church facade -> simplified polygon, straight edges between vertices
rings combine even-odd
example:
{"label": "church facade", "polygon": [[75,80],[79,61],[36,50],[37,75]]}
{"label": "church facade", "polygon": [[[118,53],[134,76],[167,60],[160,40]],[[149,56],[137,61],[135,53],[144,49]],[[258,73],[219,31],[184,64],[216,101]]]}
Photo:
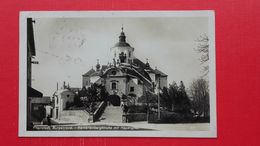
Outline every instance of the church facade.
{"label": "church facade", "polygon": [[[147,59],[145,63],[135,57],[134,48],[130,44],[126,42],[126,37],[122,27],[122,30],[119,37],[119,41],[110,49],[112,63],[108,63],[107,65],[101,65],[97,60],[96,69],[90,69],[89,71],[82,75],[82,86],[87,88],[88,87],[95,83],[98,84],[102,84],[106,89],[111,97],[118,98],[119,103],[120,102],[124,97],[134,99],[132,100],[135,104],[138,98],[144,96],[146,92],[156,93],[157,89],[162,89],[163,87],[167,87],[167,75],[161,71],[156,68],[154,70],[149,64]],[[118,105],[118,103],[114,104]]]}

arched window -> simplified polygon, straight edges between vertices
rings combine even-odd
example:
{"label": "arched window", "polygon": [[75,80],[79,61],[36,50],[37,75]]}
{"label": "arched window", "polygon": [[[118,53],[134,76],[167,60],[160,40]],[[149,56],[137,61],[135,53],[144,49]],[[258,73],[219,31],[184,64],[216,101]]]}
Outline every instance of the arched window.
{"label": "arched window", "polygon": [[116,88],[116,82],[112,82],[112,90],[115,90]]}

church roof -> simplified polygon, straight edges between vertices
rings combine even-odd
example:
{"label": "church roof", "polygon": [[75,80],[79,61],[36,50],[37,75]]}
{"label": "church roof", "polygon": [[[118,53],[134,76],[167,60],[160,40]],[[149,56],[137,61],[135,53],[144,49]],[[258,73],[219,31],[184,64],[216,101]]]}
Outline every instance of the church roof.
{"label": "church roof", "polygon": [[108,67],[107,65],[102,65],[101,70],[101,71],[105,71]]}
{"label": "church roof", "polygon": [[132,75],[138,78],[144,82],[151,85],[151,78],[150,77],[146,72],[139,69],[140,70],[133,68],[128,68],[126,71],[127,74]]}
{"label": "church roof", "polygon": [[155,69],[154,72],[156,75],[159,75],[163,77],[167,77],[169,75],[167,75],[161,71],[157,69]]}
{"label": "church roof", "polygon": [[86,73],[82,75],[84,76],[89,76],[95,72],[96,71],[92,68],[93,69],[91,69]]}
{"label": "church roof", "polygon": [[101,72],[102,71],[96,71],[89,76],[98,76],[102,75]]}
{"label": "church roof", "polygon": [[153,68],[150,67],[150,65],[146,66],[148,65],[142,62],[142,61],[137,58],[133,59],[133,64],[141,68],[147,73],[152,73],[156,74],[156,73]]}
{"label": "church roof", "polygon": [[[139,67],[138,68],[131,66],[121,64],[119,67],[117,67],[115,68],[119,69],[127,75],[129,76],[133,76],[139,79],[145,83],[146,84],[151,85],[151,79],[148,73],[143,69]],[[105,76],[108,72],[110,69],[114,69],[115,67],[113,67],[109,68],[109,69],[105,71],[103,75]]]}
{"label": "church roof", "polygon": [[142,68],[136,68],[138,69],[134,69],[144,77],[150,81],[152,81],[148,73]]}
{"label": "church roof", "polygon": [[149,72],[150,74],[150,72],[155,74],[158,75],[163,76],[161,77],[166,77],[169,75],[167,75],[161,71],[157,69],[154,69],[149,66],[148,68],[147,65],[137,58],[136,57],[133,61],[133,64],[143,69],[145,69],[145,71]]}
{"label": "church roof", "polygon": [[129,44],[126,42],[118,42],[113,46],[116,47],[131,47],[130,44]]}
{"label": "church roof", "polygon": [[137,58],[134,58],[133,60],[133,64],[143,69],[148,69],[153,71],[153,69],[149,66],[148,68],[147,65]]}
{"label": "church roof", "polygon": [[98,70],[95,71],[93,68],[91,69],[86,73],[81,76],[101,76],[102,74],[108,67],[107,65],[102,65],[100,70],[96,71]]}

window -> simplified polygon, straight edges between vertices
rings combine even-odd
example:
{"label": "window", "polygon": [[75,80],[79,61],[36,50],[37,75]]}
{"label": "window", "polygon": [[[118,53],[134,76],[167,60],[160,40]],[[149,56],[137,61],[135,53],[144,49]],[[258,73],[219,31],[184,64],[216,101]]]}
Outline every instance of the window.
{"label": "window", "polygon": [[129,52],[129,59],[131,56],[131,52]]}
{"label": "window", "polygon": [[112,75],[116,75],[116,71],[114,69],[111,73]]}
{"label": "window", "polygon": [[115,90],[116,88],[116,83],[114,81],[112,84],[112,90]]}
{"label": "window", "polygon": [[57,95],[56,98],[56,103],[59,104],[59,101]]}
{"label": "window", "polygon": [[134,92],[134,87],[130,87],[130,92]]}

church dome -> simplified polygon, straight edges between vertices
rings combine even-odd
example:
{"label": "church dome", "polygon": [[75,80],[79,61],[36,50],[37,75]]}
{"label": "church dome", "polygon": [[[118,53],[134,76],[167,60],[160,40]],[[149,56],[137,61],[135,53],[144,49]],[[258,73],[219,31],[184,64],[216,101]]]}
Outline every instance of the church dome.
{"label": "church dome", "polygon": [[130,47],[130,45],[128,43],[124,42],[119,42],[115,44],[114,47]]}
{"label": "church dome", "polygon": [[129,45],[126,41],[126,38],[125,34],[123,30],[123,26],[122,29],[121,27],[122,31],[120,34],[119,38],[119,42],[118,42],[113,46],[116,47],[130,47],[130,43]]}

